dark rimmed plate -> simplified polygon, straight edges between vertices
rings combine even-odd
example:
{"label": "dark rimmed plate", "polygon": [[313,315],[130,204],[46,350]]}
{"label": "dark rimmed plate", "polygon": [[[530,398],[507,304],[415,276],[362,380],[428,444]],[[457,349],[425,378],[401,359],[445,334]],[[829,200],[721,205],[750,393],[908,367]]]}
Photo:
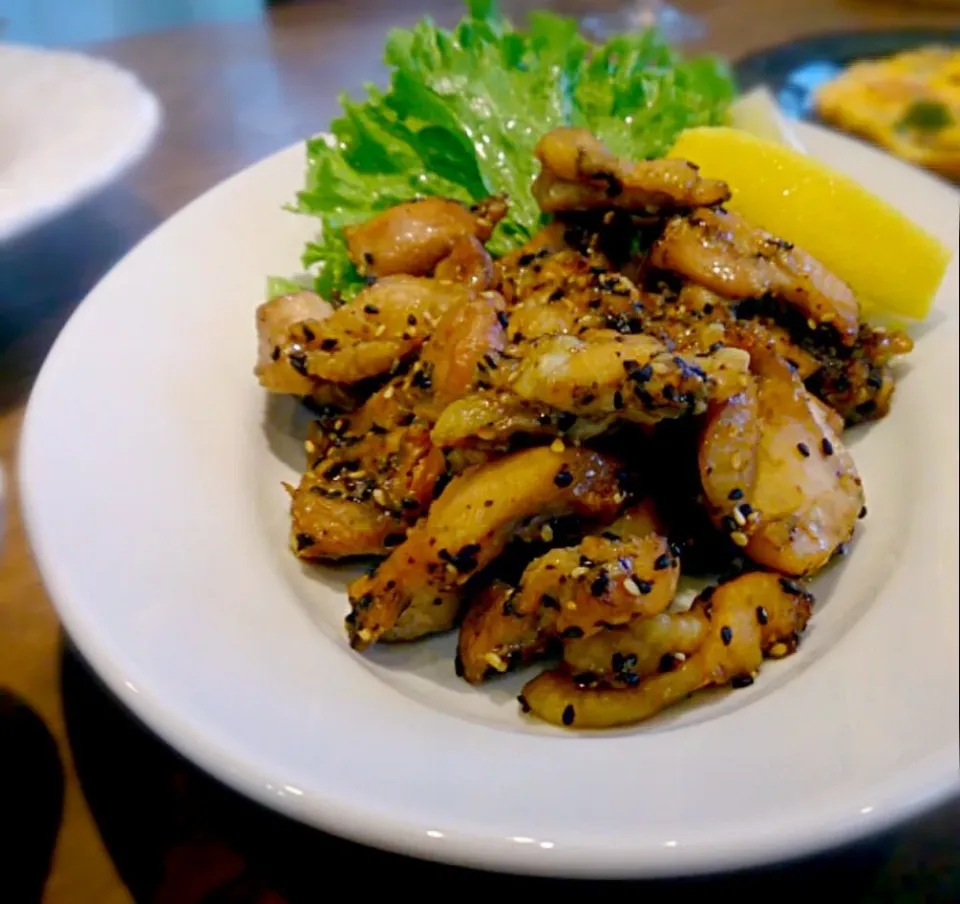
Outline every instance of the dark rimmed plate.
{"label": "dark rimmed plate", "polygon": [[774,94],[779,104],[789,115],[805,119],[815,119],[812,96],[819,86],[839,74],[846,66],[857,60],[886,56],[931,44],[960,45],[960,28],[945,29],[919,28],[887,31],[849,32],[816,35],[773,47],[742,58],[734,64],[738,82],[742,92],[765,83]]}

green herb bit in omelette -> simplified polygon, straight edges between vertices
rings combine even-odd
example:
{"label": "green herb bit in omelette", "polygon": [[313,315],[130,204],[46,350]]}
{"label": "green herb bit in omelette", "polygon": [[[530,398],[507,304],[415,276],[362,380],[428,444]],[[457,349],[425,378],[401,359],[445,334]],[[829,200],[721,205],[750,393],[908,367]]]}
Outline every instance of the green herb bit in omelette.
{"label": "green herb bit in omelette", "polygon": [[437,195],[472,203],[499,193],[509,197],[509,212],[487,244],[492,254],[502,254],[522,244],[536,232],[544,219],[529,190],[537,169],[532,149],[542,135],[560,125],[584,126],[606,143],[613,153],[630,159],[662,157],[685,127],[720,123],[735,92],[731,77],[722,63],[709,57],[683,61],[655,30],[617,36],[598,46],[579,35],[576,21],[545,12],[530,14],[527,30],[515,30],[490,0],[469,0],[466,17],[450,32],[426,19],[410,30],[393,30],[386,43],[385,60],[392,71],[387,91],[368,85],[364,101],[342,97],[343,115],[332,123],[332,137],[308,140],[306,183],[293,209],[321,220],[321,235],[305,247],[303,266],[315,275],[316,290],[331,301],[352,297],[364,283],[348,257],[343,227],[365,221],[389,207],[418,196]]}

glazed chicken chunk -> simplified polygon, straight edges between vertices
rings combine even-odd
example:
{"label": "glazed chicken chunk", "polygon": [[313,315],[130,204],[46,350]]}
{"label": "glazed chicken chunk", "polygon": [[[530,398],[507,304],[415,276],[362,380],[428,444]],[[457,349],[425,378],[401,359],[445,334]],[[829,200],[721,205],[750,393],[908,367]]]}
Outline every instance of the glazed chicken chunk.
{"label": "glazed chicken chunk", "polygon": [[586,129],[562,127],[553,130],[542,137],[534,149],[543,169],[534,183],[533,194],[542,210],[551,213],[617,208],[649,214],[664,210],[705,206],[722,203],[729,198],[729,190],[723,182],[701,178],[695,166],[685,161],[672,159],[632,162],[620,160]]}

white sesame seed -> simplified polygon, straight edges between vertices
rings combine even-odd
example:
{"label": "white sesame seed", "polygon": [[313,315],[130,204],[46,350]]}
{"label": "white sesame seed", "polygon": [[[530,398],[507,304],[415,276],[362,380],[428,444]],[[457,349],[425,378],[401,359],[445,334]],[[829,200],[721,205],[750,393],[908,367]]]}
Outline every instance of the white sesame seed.
{"label": "white sesame seed", "polygon": [[507,670],[507,664],[499,655],[493,652],[485,654],[484,659],[486,663],[498,671],[503,672]]}
{"label": "white sesame seed", "polygon": [[372,637],[372,632],[368,629],[362,628],[356,633],[362,642],[368,642]]}
{"label": "white sesame seed", "polygon": [[681,663],[685,661],[687,657],[685,653],[680,652],[671,654],[674,660]]}
{"label": "white sesame seed", "polygon": [[588,573],[588,569],[583,566],[577,566],[570,572],[570,576],[575,579],[581,578]]}
{"label": "white sesame seed", "polygon": [[785,643],[777,643],[770,648],[769,655],[774,658],[781,658],[787,654],[788,649]]}
{"label": "white sesame seed", "polygon": [[542,528],[540,533],[541,539],[545,542],[549,543],[553,541],[554,537],[554,533],[552,528],[549,524],[545,524]]}
{"label": "white sesame seed", "polygon": [[392,398],[394,394],[394,386],[388,386],[384,393],[384,399],[388,400]]}
{"label": "white sesame seed", "polygon": [[735,522],[741,527],[745,526],[747,522],[745,517],[738,507],[733,509],[732,516]]}
{"label": "white sesame seed", "polygon": [[312,454],[316,452],[316,446],[311,440],[307,440],[304,445],[305,450],[308,454]]}
{"label": "white sesame seed", "polygon": [[561,439],[557,438],[551,444],[550,449],[555,453],[561,453],[565,450],[565,445]]}
{"label": "white sesame seed", "polygon": [[377,337],[383,335],[386,330],[386,324],[380,323],[376,328],[374,332],[374,336]]}
{"label": "white sesame seed", "polygon": [[749,540],[746,534],[740,531],[735,531],[730,534],[731,540],[737,545],[741,547],[748,545]]}
{"label": "white sesame seed", "polygon": [[386,496],[383,490],[378,488],[373,491],[372,496],[374,500],[378,505],[385,506],[387,505],[387,501]]}
{"label": "white sesame seed", "polygon": [[640,596],[641,594],[639,587],[635,581],[631,578],[628,578],[623,581],[623,589],[629,594],[633,596]]}

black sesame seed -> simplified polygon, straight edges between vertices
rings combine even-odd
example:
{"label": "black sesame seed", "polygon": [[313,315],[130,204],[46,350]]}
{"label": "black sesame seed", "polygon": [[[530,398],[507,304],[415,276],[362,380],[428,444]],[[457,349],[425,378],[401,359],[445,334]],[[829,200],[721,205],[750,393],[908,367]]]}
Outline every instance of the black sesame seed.
{"label": "black sesame seed", "polygon": [[566,464],[564,464],[557,473],[554,478],[554,482],[557,487],[562,489],[570,486],[573,482],[573,476]]}
{"label": "black sesame seed", "polygon": [[372,605],[374,599],[372,594],[365,594],[359,598],[354,605],[355,610],[364,610],[368,608]]}
{"label": "black sesame seed", "polygon": [[407,321],[408,325],[412,326],[416,326],[418,321],[415,315],[411,313],[408,316]]}
{"label": "black sesame seed", "polygon": [[795,582],[787,578],[780,578],[779,583],[782,589],[787,593],[793,595],[800,595],[804,592],[801,586]]}
{"label": "black sesame seed", "polygon": [[721,630],[720,635],[722,641],[725,646],[727,646],[731,643],[733,638],[733,634],[732,629],[728,626],[723,626]]}
{"label": "black sesame seed", "polygon": [[863,506],[860,510],[858,514],[858,518],[862,519],[866,517],[867,513],[867,507]]}
{"label": "black sesame seed", "polygon": [[517,698],[523,713],[528,713],[531,711],[531,707],[526,699],[523,695],[519,695]]}
{"label": "black sesame seed", "polygon": [[760,625],[767,625],[769,620],[768,614],[766,610],[763,606],[758,606],[756,609],[756,619]]}
{"label": "black sesame seed", "polygon": [[506,329],[509,323],[508,316],[503,312],[498,312],[497,319],[500,325],[505,329]]}
{"label": "black sesame seed", "polygon": [[748,517],[754,511],[752,506],[748,503],[743,503],[739,506],[739,510],[744,517]]}
{"label": "black sesame seed", "polygon": [[563,711],[562,716],[562,721],[565,726],[569,726],[573,724],[575,719],[575,710],[573,704],[568,704]]}
{"label": "black sesame seed", "polygon": [[303,376],[308,376],[306,365],[306,357],[304,354],[292,353],[287,356],[289,361],[294,370]]}
{"label": "black sesame seed", "polygon": [[370,265],[374,264],[375,259],[373,254],[369,252],[364,252],[363,257],[366,264]]}
{"label": "black sesame seed", "polygon": [[671,564],[671,557],[667,554],[663,554],[657,558],[654,563],[654,569],[659,571],[669,568]]}
{"label": "black sesame seed", "polygon": [[559,601],[549,594],[543,594],[540,599],[540,604],[545,608],[559,611],[561,607]]}
{"label": "black sesame seed", "polygon": [[802,442],[797,443],[797,448],[800,454],[805,458],[810,456],[810,451],[808,446]]}
{"label": "black sesame seed", "polygon": [[630,379],[639,384],[647,383],[653,377],[653,370],[650,364],[643,365],[644,366],[631,371],[629,375]]}
{"label": "black sesame seed", "polygon": [[732,501],[736,501],[742,499],[744,494],[742,489],[738,488],[734,488],[728,495],[728,499]]}
{"label": "black sesame seed", "polygon": [[611,667],[614,672],[619,674],[633,668],[637,663],[637,656],[633,653],[625,655],[617,651],[612,654],[611,661]]}
{"label": "black sesame seed", "polygon": [[532,253],[527,253],[519,257],[517,261],[518,266],[522,268],[528,266],[533,263],[536,258],[536,255]]}
{"label": "black sesame seed", "polygon": [[363,310],[368,314],[375,315],[379,313],[379,308],[372,304],[368,303],[364,305]]}
{"label": "black sesame seed", "polygon": [[735,689],[742,689],[751,686],[754,682],[754,678],[749,675],[737,675],[731,681],[731,686]]}
{"label": "black sesame seed", "polygon": [[578,626],[571,626],[561,631],[561,636],[566,639],[574,639],[581,638],[584,634],[583,629]]}
{"label": "black sesame seed", "polygon": [[726,515],[721,519],[721,523],[724,529],[727,533],[733,533],[739,529],[737,522],[732,516]]}
{"label": "black sesame seed", "polygon": [[311,535],[304,533],[299,533],[295,535],[295,540],[297,551],[301,552],[315,543]]}
{"label": "black sesame seed", "polygon": [[821,446],[824,456],[831,456],[834,452],[834,448],[832,443],[828,438],[824,437],[821,442]]}
{"label": "black sesame seed", "polygon": [[275,346],[271,354],[271,360],[276,361],[279,359],[281,352],[280,346]]}
{"label": "black sesame seed", "polygon": [[552,292],[548,298],[548,302],[555,302],[561,300],[564,296],[564,292],[562,288],[557,288]]}
{"label": "black sesame seed", "polygon": [[306,324],[302,324],[302,329],[303,335],[307,342],[312,342],[316,340],[316,335],[312,329]]}
{"label": "black sesame seed", "polygon": [[608,588],[610,581],[608,574],[605,571],[601,571],[599,575],[592,583],[590,589],[591,594],[595,597],[600,597],[605,593]]}
{"label": "black sesame seed", "polygon": [[642,595],[647,595],[652,592],[653,586],[652,582],[634,577],[633,579],[636,585]]}

